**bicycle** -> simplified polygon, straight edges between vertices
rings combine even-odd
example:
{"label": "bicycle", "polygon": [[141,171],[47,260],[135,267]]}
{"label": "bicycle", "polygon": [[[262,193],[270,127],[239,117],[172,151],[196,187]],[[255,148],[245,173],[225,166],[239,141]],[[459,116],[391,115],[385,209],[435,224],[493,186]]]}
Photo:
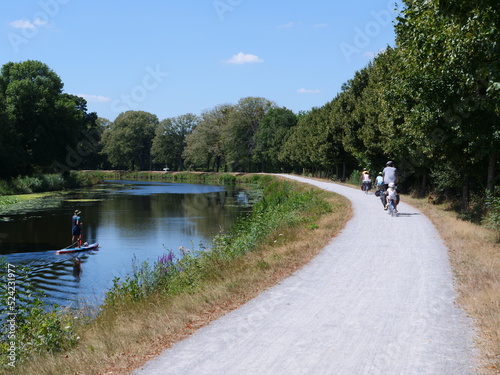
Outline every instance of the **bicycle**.
{"label": "bicycle", "polygon": [[362,190],[366,193],[364,194],[369,194],[369,190],[371,190],[371,182],[367,181],[363,181],[362,186]]}
{"label": "bicycle", "polygon": [[375,192],[375,196],[379,198],[380,198],[383,207],[387,206],[386,205],[386,191],[384,186],[382,185],[380,185]]}
{"label": "bicycle", "polygon": [[394,204],[394,200],[392,199],[390,199],[389,202],[388,211],[391,216],[397,216],[397,211]]}

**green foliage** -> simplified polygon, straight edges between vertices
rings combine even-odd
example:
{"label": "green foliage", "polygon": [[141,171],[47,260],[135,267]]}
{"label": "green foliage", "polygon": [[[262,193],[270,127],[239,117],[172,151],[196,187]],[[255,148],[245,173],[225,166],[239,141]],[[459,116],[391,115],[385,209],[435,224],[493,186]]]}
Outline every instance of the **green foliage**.
{"label": "green foliage", "polygon": [[222,174],[219,179],[219,183],[226,185],[232,185],[236,184],[237,180],[236,176],[235,175],[227,174]]}
{"label": "green foliage", "polygon": [[256,152],[256,136],[262,120],[271,108],[275,107],[274,103],[264,98],[256,97],[247,97],[241,99],[228,116],[227,126],[222,127],[221,134],[222,147],[225,151],[226,161],[228,166],[231,171],[245,171],[250,172],[254,170],[253,159]]}
{"label": "green foliage", "polygon": [[149,170],[152,162],[151,148],[156,129],[159,122],[157,116],[143,111],[127,111],[119,115],[115,120],[104,132],[102,138],[102,142],[104,146],[102,152],[107,155],[110,162],[114,167],[123,168],[127,168],[130,170]]}
{"label": "green foliage", "polygon": [[361,182],[361,174],[362,172],[357,170],[353,170],[349,177],[348,183],[352,185],[359,186],[360,186]]}
{"label": "green foliage", "polygon": [[228,126],[229,116],[234,109],[234,106],[228,104],[217,106],[210,110],[203,112],[201,116],[202,118],[201,122],[195,127],[191,133],[186,136],[186,146],[183,155],[185,159],[185,163],[188,168],[202,169],[206,171],[213,171],[218,172],[225,162],[225,151],[222,144],[222,129]]}
{"label": "green foliage", "polygon": [[497,242],[500,242],[500,190],[498,187],[496,190],[496,196],[488,192],[486,205],[487,207],[487,213],[483,220],[483,225],[487,228],[492,229],[495,233],[496,238]]}
{"label": "green foliage", "polygon": [[15,197],[5,196],[0,196],[0,207],[5,206],[12,204],[15,204],[19,202],[19,198]]}
{"label": "green foliage", "polygon": [[[57,306],[49,307],[43,300],[44,294],[34,289],[29,280],[30,271],[29,267],[7,264],[4,257],[0,257],[0,295],[1,301],[0,305],[1,313],[4,318],[2,322],[0,334],[0,349],[2,353],[0,361],[0,369],[10,368],[33,356],[45,353],[53,353],[60,352],[75,345],[77,341],[74,318],[67,313],[57,310]],[[8,357],[5,353],[10,353]]]}
{"label": "green foliage", "polygon": [[4,195],[27,194],[40,192],[59,191],[68,188],[75,188],[95,185],[103,181],[104,174],[98,171],[88,172],[80,172],[74,171],[69,173],[69,175],[64,176],[60,174],[40,174],[29,176],[20,176],[6,180],[0,180],[0,195]]}
{"label": "green foliage", "polygon": [[183,155],[185,146],[186,138],[201,121],[199,117],[193,114],[186,114],[173,118],[171,118],[161,121],[156,129],[155,136],[153,140],[151,152],[156,164],[168,168],[173,171],[184,170],[184,159]]}
{"label": "green foliage", "polygon": [[29,60],[18,63],[9,62],[1,67],[0,74],[0,178],[12,177],[20,174],[27,175],[31,174],[36,170],[44,171],[51,167],[55,161],[64,162],[69,148],[73,148],[77,145],[81,132],[90,127],[94,126],[96,115],[86,113],[86,101],[82,98],[62,93],[63,83],[56,73],[46,65],[38,61]]}
{"label": "green foliage", "polygon": [[259,171],[274,172],[280,172],[285,169],[287,165],[280,160],[280,152],[290,131],[297,124],[297,117],[290,109],[274,107],[269,109],[262,119],[254,136],[255,142],[255,146],[253,158],[253,162],[260,165]]}

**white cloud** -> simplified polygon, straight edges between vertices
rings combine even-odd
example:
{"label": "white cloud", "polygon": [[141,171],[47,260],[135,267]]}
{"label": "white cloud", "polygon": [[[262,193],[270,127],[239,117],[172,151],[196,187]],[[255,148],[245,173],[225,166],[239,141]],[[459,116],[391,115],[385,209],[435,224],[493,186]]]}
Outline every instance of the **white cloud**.
{"label": "white cloud", "polygon": [[239,53],[233,56],[228,60],[224,61],[231,64],[239,64],[256,63],[260,63],[264,61],[264,60],[255,55],[250,54],[246,54],[242,52]]}
{"label": "white cloud", "polygon": [[12,22],[8,25],[10,25],[15,28],[22,29],[32,29],[36,28],[34,24],[31,21],[27,20],[17,20]]}
{"label": "white cloud", "polygon": [[316,89],[309,89],[301,88],[297,90],[297,93],[304,94],[319,94],[320,92],[320,90]]}
{"label": "white cloud", "polygon": [[323,28],[328,26],[328,24],[324,23],[320,23],[322,24],[316,24],[312,26],[315,28]]}
{"label": "white cloud", "polygon": [[108,97],[103,96],[86,94],[77,94],[76,96],[82,97],[83,98],[89,102],[109,102],[113,99]]}
{"label": "white cloud", "polygon": [[34,24],[37,26],[44,26],[48,23],[47,22],[40,18],[36,18],[34,21]]}
{"label": "white cloud", "polygon": [[278,29],[283,29],[295,27],[296,26],[300,24],[293,22],[289,22],[286,24],[277,26]]}
{"label": "white cloud", "polygon": [[26,19],[22,20],[17,20],[9,23],[9,25],[15,28],[22,29],[34,29],[38,27],[47,25],[47,22],[40,18],[35,18],[33,22],[30,22],[32,21]]}

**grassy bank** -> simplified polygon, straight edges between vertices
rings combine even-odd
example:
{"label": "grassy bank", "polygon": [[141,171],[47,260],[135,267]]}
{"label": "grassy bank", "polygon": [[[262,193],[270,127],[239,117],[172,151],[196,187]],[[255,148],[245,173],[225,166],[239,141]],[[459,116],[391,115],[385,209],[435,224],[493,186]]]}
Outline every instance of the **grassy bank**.
{"label": "grassy bank", "polygon": [[72,331],[73,348],[42,354],[38,353],[6,373],[23,374],[68,374],[77,373],[94,374],[111,373],[115,374],[128,373],[129,369],[137,367],[166,347],[227,312],[239,306],[290,274],[313,258],[343,226],[350,216],[350,206],[346,200],[333,194],[289,181],[267,176],[255,175],[248,176],[218,175],[209,178],[228,179],[235,183],[250,182],[261,185],[264,190],[263,199],[254,206],[252,215],[239,221],[230,231],[217,237],[211,249],[192,249],[179,259],[175,259],[169,251],[155,263],[138,265],[136,272],[124,280],[115,280],[115,286],[110,290],[97,318],[80,324],[81,319],[75,319],[66,329]]}
{"label": "grassy bank", "polygon": [[145,181],[170,182],[199,183],[225,184],[227,185],[251,181],[253,179],[258,179],[257,175],[241,173],[226,173],[204,172],[168,172],[168,173],[156,171],[151,172],[147,171],[121,171],[111,170],[101,172],[104,179],[114,180],[112,179],[122,180]]}
{"label": "grassy bank", "polygon": [[426,199],[418,199],[403,195],[402,200],[421,210],[435,225],[449,250],[449,257],[456,280],[456,285],[459,295],[459,304],[474,320],[479,330],[480,340],[478,344],[485,362],[481,374],[500,374],[500,245],[497,241],[497,234],[495,229],[490,229],[460,219],[458,214],[451,209],[451,204],[445,203],[438,205],[433,204]]}
{"label": "grassy bank", "polygon": [[55,191],[95,185],[103,180],[104,173],[97,171],[90,171],[86,172],[74,171],[67,175],[55,174],[42,174],[30,176],[20,176],[7,180],[0,180],[0,198],[4,196],[26,194]]}

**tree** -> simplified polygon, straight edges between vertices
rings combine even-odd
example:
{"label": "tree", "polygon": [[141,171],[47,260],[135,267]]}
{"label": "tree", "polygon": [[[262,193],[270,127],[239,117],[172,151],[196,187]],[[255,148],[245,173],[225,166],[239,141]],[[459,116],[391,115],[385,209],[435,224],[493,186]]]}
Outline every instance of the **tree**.
{"label": "tree", "polygon": [[425,84],[419,86],[418,90],[421,112],[431,119],[422,128],[422,134],[433,134],[437,131],[445,135],[438,150],[442,155],[443,165],[452,162],[454,174],[459,173],[463,190],[463,206],[467,205],[470,181],[487,175],[480,184],[492,191],[494,187],[498,150],[500,146],[500,110],[498,96],[500,77],[500,49],[497,44],[500,37],[500,14],[494,1],[484,0],[463,1],[439,0],[424,1],[408,0],[396,27],[398,45],[405,59],[406,72],[413,77],[421,77],[425,79]]}
{"label": "tree", "polygon": [[264,98],[256,97],[247,97],[241,99],[230,113],[227,124],[222,129],[222,145],[231,169],[235,171],[245,170],[251,172],[253,169],[252,163],[255,152],[256,142],[255,136],[259,128],[260,123],[270,108],[275,107],[274,103]]}
{"label": "tree", "polygon": [[208,171],[214,171],[219,172],[225,161],[225,156],[222,144],[222,129],[227,126],[229,116],[235,106],[228,104],[223,104],[202,113],[200,122],[186,138],[186,147],[184,151],[184,156],[186,159],[186,163],[194,167],[198,167],[203,168]]}
{"label": "tree", "polygon": [[21,63],[7,63],[2,67],[0,77],[0,116],[3,116],[0,133],[2,146],[1,173],[4,177],[19,174],[29,174],[36,170],[44,171],[53,165],[57,161],[64,162],[69,149],[76,147],[82,131],[93,126],[96,117],[94,113],[87,114],[86,101],[82,98],[62,93],[63,83],[56,73],[46,65],[38,61],[29,60]]}
{"label": "tree", "polygon": [[85,155],[79,168],[88,170],[95,169],[108,169],[110,166],[105,155],[102,152],[103,149],[102,138],[104,131],[109,128],[111,121],[104,118],[99,117],[95,119],[95,127],[88,128],[83,132],[83,136],[78,143],[77,150],[82,150]]}
{"label": "tree", "polygon": [[171,118],[161,121],[157,128],[151,151],[155,162],[168,167],[172,170],[182,170],[184,167],[184,159],[183,154],[185,146],[186,138],[199,123],[201,118],[193,114],[189,113],[177,117]]}
{"label": "tree", "polygon": [[102,139],[104,147],[102,152],[107,155],[110,162],[114,167],[125,168],[132,170],[146,170],[150,168],[152,161],[151,152],[152,142],[159,122],[157,116],[147,112],[141,111],[128,111],[120,114],[110,126],[104,131]]}
{"label": "tree", "polygon": [[279,157],[282,147],[291,128],[295,126],[297,122],[297,116],[290,110],[284,107],[281,108],[278,107],[269,109],[260,122],[259,127],[255,135],[255,147],[253,161],[261,166],[258,170],[268,172],[280,172],[286,165],[280,161]]}

